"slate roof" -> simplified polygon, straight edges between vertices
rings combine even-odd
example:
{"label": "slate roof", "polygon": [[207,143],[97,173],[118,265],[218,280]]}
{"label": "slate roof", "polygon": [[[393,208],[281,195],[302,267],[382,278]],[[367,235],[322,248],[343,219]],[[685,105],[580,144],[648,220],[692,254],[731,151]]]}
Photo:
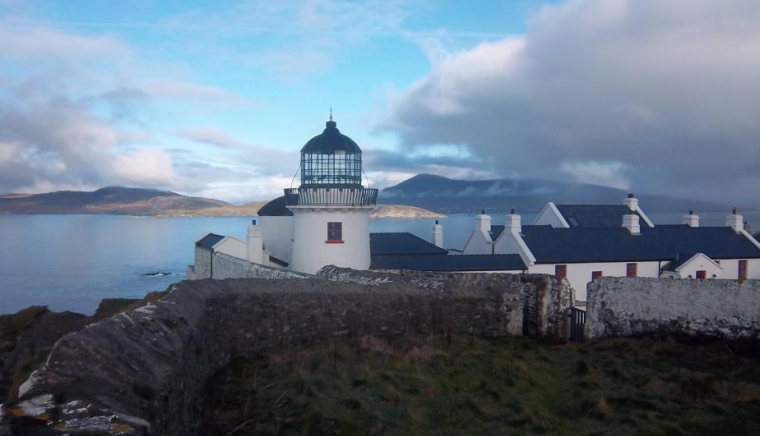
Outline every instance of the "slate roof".
{"label": "slate roof", "polygon": [[309,140],[301,149],[301,154],[335,154],[336,151],[343,151],[347,154],[361,154],[361,150],[357,143],[349,137],[341,133],[337,128],[337,123],[331,120],[326,122],[326,127],[322,134],[316,136]]}
{"label": "slate roof", "polygon": [[667,271],[671,271],[675,272],[677,268],[678,268],[695,256],[695,254],[687,254],[679,253],[675,255],[675,259],[668,264],[663,270]]}
{"label": "slate roof", "polygon": [[215,245],[225,237],[223,236],[212,233],[209,233],[200,240],[196,242],[196,246],[207,249],[212,249],[214,245]]}
{"label": "slate roof", "polygon": [[270,253],[269,260],[272,262],[279,265],[284,267],[288,267],[289,265],[289,263],[274,256],[273,257]]}
{"label": "slate roof", "polygon": [[513,254],[485,255],[451,255],[429,254],[418,254],[414,255],[394,255],[372,256],[370,269],[395,270],[438,271],[493,271],[523,270],[528,269],[519,255]]}
{"label": "slate roof", "polygon": [[629,231],[621,227],[611,228],[552,228],[548,226],[522,226],[523,239],[539,263],[570,263],[674,260],[678,253],[703,253],[712,259],[745,258],[760,258],[760,250],[754,244],[741,234],[737,234],[729,227],[701,227],[693,228],[686,225],[661,225],[653,228],[641,227],[641,235],[631,235]]}
{"label": "slate roof", "polygon": [[401,232],[399,233],[370,233],[370,250],[371,256],[382,255],[412,255],[429,254],[444,255],[449,254],[447,250],[440,248],[433,244],[408,232]]}
{"label": "slate roof", "polygon": [[287,209],[285,196],[281,196],[270,201],[263,206],[257,213],[258,216],[293,216],[293,212]]}
{"label": "slate roof", "polygon": [[502,225],[492,225],[489,232],[492,240],[495,241],[503,232],[506,226]]}
{"label": "slate roof", "polygon": [[[622,220],[624,215],[631,214],[630,207],[623,205],[555,205],[571,228],[607,228],[622,227]],[[640,217],[640,227],[650,227],[637,212]]]}

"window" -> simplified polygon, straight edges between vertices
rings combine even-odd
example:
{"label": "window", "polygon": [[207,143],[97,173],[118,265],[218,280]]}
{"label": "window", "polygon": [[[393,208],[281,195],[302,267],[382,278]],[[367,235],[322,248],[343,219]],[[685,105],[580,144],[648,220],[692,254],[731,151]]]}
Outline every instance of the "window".
{"label": "window", "polygon": [[327,243],[343,243],[342,236],[342,222],[327,222]]}
{"label": "window", "polygon": [[561,278],[566,278],[567,276],[567,265],[556,265],[555,268],[555,276]]}
{"label": "window", "polygon": [[603,272],[601,271],[592,271],[592,281],[595,279],[603,276]]}
{"label": "window", "polygon": [[637,275],[637,264],[635,263],[628,263],[626,266],[626,276],[631,277],[636,277]]}
{"label": "window", "polygon": [[747,272],[748,262],[747,260],[739,260],[738,265],[738,279],[741,280],[746,280],[747,276]]}
{"label": "window", "polygon": [[700,280],[705,280],[706,278],[706,271],[704,270],[700,270],[696,271],[696,278]]}

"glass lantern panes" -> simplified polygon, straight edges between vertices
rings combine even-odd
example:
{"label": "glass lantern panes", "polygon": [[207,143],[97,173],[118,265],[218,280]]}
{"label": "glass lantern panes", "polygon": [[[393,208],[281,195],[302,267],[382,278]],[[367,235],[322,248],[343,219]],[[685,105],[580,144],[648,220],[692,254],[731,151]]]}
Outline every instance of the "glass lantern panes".
{"label": "glass lantern panes", "polygon": [[361,153],[355,153],[351,154],[341,151],[337,151],[332,154],[323,154],[303,153],[301,157],[302,178],[301,176],[302,186],[327,185],[361,185],[361,164],[362,162]]}

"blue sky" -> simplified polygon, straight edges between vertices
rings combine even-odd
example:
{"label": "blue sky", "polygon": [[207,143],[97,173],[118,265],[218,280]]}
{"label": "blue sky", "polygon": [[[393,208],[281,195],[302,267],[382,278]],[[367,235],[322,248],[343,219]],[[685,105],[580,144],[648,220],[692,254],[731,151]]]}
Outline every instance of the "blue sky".
{"label": "blue sky", "polygon": [[[58,189],[90,189],[109,184],[156,187],[239,202],[271,198],[288,185],[297,167],[297,150],[323,127],[331,106],[340,129],[365,149],[366,169],[374,186],[389,186],[422,171],[463,178],[514,177],[555,178],[651,191],[668,182],[679,195],[698,188],[708,196],[722,196],[732,184],[760,182],[748,170],[725,159],[716,162],[721,173],[732,172],[734,177],[701,186],[677,186],[679,181],[716,166],[715,156],[709,154],[690,171],[678,172],[678,160],[645,160],[629,149],[658,150],[672,145],[674,155],[727,143],[731,152],[747,151],[757,126],[743,121],[757,114],[757,105],[741,96],[756,89],[750,78],[760,63],[752,42],[757,40],[758,9],[750,1],[730,0],[719,7],[706,0],[669,0],[465,1],[302,0],[290,2],[244,1],[52,1],[0,0],[0,163],[0,192],[37,192]],[[708,83],[716,92],[692,99]],[[699,53],[689,53],[694,44],[702,46]],[[697,104],[708,106],[691,114]]]}

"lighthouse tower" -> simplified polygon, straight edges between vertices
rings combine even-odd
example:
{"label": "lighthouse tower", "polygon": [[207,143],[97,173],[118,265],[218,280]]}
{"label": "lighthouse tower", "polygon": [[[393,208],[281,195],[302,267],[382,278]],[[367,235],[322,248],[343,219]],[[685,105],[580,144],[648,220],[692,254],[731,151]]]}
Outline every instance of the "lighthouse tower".
{"label": "lighthouse tower", "polygon": [[313,274],[326,265],[333,265],[358,269],[368,269],[370,265],[369,214],[376,207],[378,190],[362,187],[362,152],[356,142],[339,131],[331,115],[324,131],[307,142],[301,150],[301,184],[299,188],[285,189],[286,207],[293,212],[292,270]]}

